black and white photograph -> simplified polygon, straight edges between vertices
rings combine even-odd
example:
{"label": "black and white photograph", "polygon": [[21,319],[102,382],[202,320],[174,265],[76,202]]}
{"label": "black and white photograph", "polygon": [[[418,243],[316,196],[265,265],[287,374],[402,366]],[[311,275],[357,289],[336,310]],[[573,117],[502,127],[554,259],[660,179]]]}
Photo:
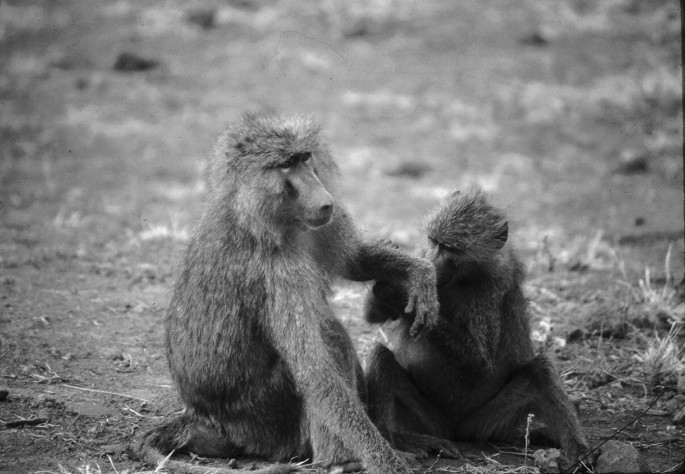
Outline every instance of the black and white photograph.
{"label": "black and white photograph", "polygon": [[682,1],[670,0],[344,0],[0,0],[0,473],[63,474],[343,474],[536,474],[685,473],[685,276],[683,138]]}

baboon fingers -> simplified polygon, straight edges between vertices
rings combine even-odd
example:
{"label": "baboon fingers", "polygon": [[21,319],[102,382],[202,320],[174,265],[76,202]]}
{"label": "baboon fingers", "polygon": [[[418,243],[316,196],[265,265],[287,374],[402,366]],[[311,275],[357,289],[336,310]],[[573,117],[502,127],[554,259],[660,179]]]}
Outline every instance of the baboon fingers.
{"label": "baboon fingers", "polygon": [[435,454],[445,458],[454,459],[461,459],[461,455],[457,446],[452,441],[431,435],[404,431],[406,432],[401,432],[393,433],[392,437],[396,448],[410,453],[421,452],[428,454]]}
{"label": "baboon fingers", "polygon": [[405,313],[415,313],[414,321],[410,329],[410,335],[416,338],[420,337],[422,332],[432,329],[437,326],[439,319],[439,306],[436,286],[435,271],[431,266],[430,272],[421,272],[412,278],[409,289],[408,298],[408,303],[405,309]]}
{"label": "baboon fingers", "polygon": [[439,314],[437,305],[431,304],[430,300],[426,303],[425,299],[418,296],[411,295],[408,304],[405,308],[405,313],[411,314],[413,311],[415,314],[414,320],[410,329],[410,335],[416,339],[418,339],[426,332],[436,327],[439,320]]}

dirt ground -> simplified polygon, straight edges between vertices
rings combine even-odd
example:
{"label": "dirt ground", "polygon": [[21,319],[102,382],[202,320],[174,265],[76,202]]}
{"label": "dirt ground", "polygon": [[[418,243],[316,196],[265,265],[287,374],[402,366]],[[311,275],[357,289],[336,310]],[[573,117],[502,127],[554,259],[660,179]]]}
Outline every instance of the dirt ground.
{"label": "dirt ground", "polygon": [[[354,217],[370,236],[390,238],[411,249],[422,244],[421,218],[452,189],[480,185],[509,213],[511,233],[529,269],[528,293],[536,343],[554,356],[571,396],[577,399],[588,440],[594,447],[628,424],[615,438],[637,447],[653,470],[666,472],[683,459],[685,428],[673,418],[685,405],[685,365],[682,336],[675,333],[683,323],[683,140],[679,4],[673,1],[601,0],[452,2],[392,0],[311,3],[303,0],[144,1],[8,0],[0,1],[0,385],[9,391],[0,408],[0,472],[132,472],[153,469],[136,460],[129,444],[146,425],[178,408],[164,357],[161,320],[168,300],[175,259],[198,218],[203,199],[202,164],[213,137],[245,111],[267,108],[314,115],[322,124],[343,172],[341,192]],[[463,445],[464,460],[417,463],[417,472],[518,472],[526,461],[522,446]],[[366,285],[339,285],[333,304],[352,334],[363,359],[380,332],[359,320]],[[114,65],[119,54],[127,52],[151,61]]]}

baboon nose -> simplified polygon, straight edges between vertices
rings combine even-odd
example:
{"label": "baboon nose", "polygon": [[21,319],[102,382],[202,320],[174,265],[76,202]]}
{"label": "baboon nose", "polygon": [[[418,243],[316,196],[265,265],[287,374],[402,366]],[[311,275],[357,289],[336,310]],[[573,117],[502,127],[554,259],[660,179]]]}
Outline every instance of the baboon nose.
{"label": "baboon nose", "polygon": [[308,225],[312,227],[318,227],[327,224],[330,220],[332,215],[333,209],[333,205],[327,205],[321,206],[315,216],[310,216],[307,220]]}

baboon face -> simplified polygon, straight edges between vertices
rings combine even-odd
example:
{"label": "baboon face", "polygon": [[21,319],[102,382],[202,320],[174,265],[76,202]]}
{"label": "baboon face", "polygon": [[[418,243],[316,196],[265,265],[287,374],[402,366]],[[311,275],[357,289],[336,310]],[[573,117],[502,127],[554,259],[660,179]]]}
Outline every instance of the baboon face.
{"label": "baboon face", "polygon": [[315,159],[310,151],[292,153],[277,164],[274,171],[278,173],[282,181],[283,193],[283,200],[279,212],[280,217],[286,224],[290,223],[295,224],[304,230],[323,226],[331,220],[334,206],[334,199],[322,183],[317,174],[315,164]]}
{"label": "baboon face", "polygon": [[[262,222],[277,234],[292,228],[304,231],[322,226],[330,222],[334,209],[334,188],[338,170],[316,124],[308,117],[287,118],[266,114],[246,114],[240,123],[228,130],[219,146],[221,159],[214,162],[216,176],[213,183],[214,188],[223,189],[230,197],[230,204],[239,209],[239,214],[256,223]],[[225,176],[225,184],[220,183]]]}
{"label": "baboon face", "polygon": [[482,270],[481,266],[492,260],[497,252],[503,248],[508,238],[508,224],[502,212],[489,204],[481,191],[474,191],[463,194],[458,191],[452,193],[430,217],[427,224],[427,232],[430,245],[426,258],[434,262],[438,278],[438,284],[449,282],[452,278],[462,278],[468,275],[473,281]]}
{"label": "baboon face", "polygon": [[449,286],[456,280],[462,283],[466,281],[475,282],[486,276],[483,265],[493,258],[493,254],[503,247],[505,240],[488,238],[484,241],[477,242],[476,246],[461,248],[454,248],[429,237],[429,248],[425,257],[435,265],[438,287]]}
{"label": "baboon face", "polygon": [[429,248],[425,256],[425,258],[433,263],[436,270],[438,285],[444,284],[456,274],[459,257],[459,251],[451,248],[429,237]]}

